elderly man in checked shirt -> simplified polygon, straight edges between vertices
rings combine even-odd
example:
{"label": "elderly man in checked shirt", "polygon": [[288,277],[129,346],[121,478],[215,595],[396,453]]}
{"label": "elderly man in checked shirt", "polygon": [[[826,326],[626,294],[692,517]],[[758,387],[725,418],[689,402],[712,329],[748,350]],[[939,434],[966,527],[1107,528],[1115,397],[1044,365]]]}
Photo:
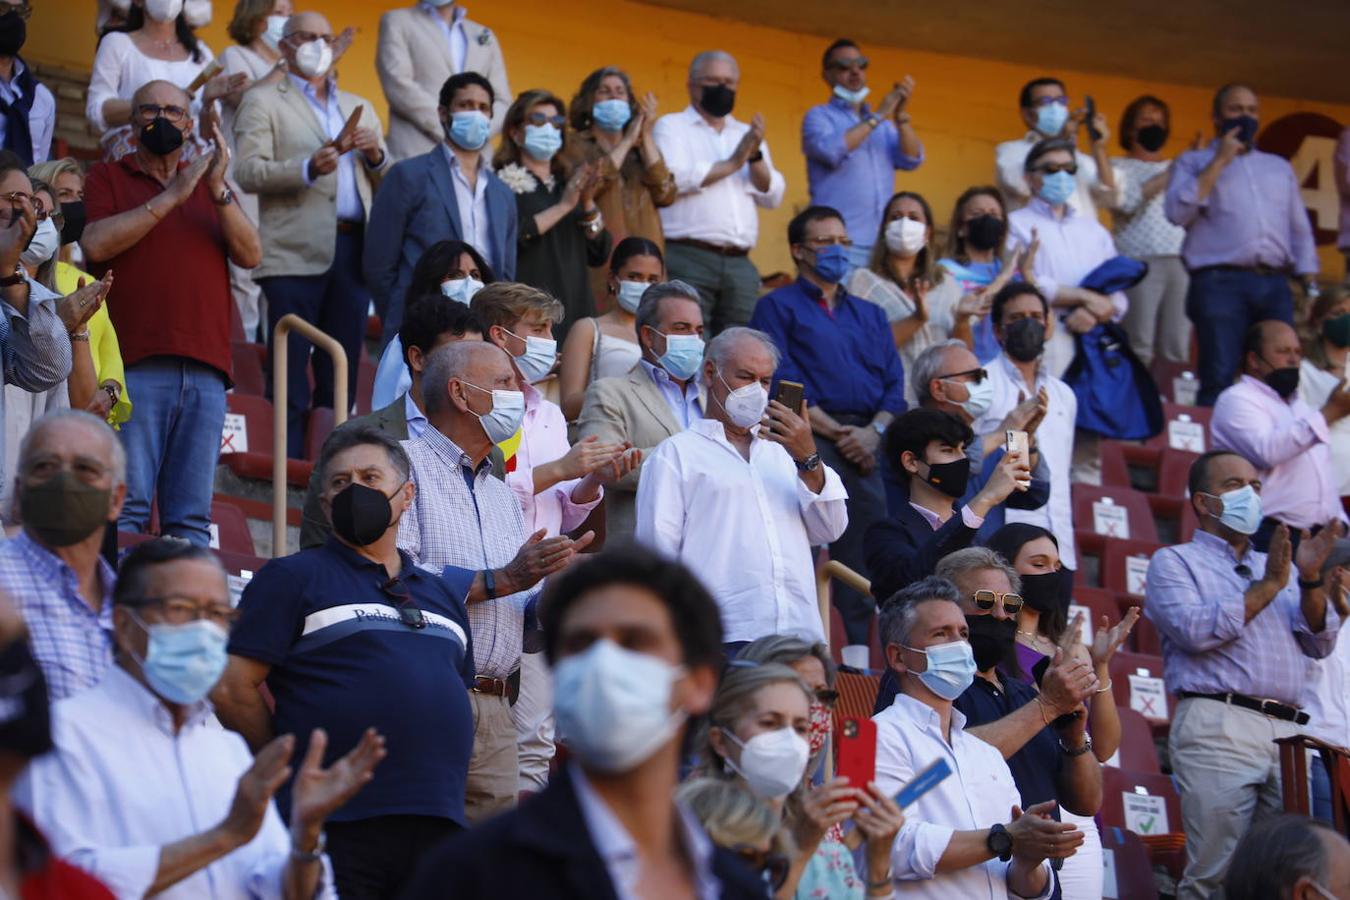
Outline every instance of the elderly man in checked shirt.
{"label": "elderly man in checked shirt", "polygon": [[[1201,525],[1190,542],[1163,549],[1153,556],[1147,575],[1145,613],[1161,633],[1166,685],[1180,700],[1170,731],[1169,752],[1180,791],[1188,863],[1177,891],[1178,900],[1216,896],[1235,845],[1254,821],[1283,809],[1279,759],[1274,740],[1299,733],[1310,717],[1297,707],[1314,660],[1327,657],[1334,648],[1341,622],[1334,608],[1329,609],[1321,570],[1342,527],[1335,519],[1293,551],[1287,526],[1277,526],[1267,555],[1253,550],[1250,538],[1261,522],[1260,483],[1252,463],[1230,451],[1218,450],[1199,457],[1190,469],[1190,501]],[[1339,580],[1329,590],[1343,590]]]}
{"label": "elderly man in checked shirt", "polygon": [[400,523],[398,545],[420,563],[437,568],[452,566],[478,571],[466,600],[477,675],[470,697],[476,729],[465,795],[465,816],[475,824],[514,805],[519,779],[517,733],[511,709],[518,693],[525,610],[543,577],[563,569],[595,536],[590,532],[575,541],[563,536],[545,539],[544,529],[528,535],[519,501],[509,486],[491,475],[489,427],[518,430],[521,416],[503,425],[508,407],[523,413],[524,405],[511,359],[502,349],[485,342],[454,342],[432,353],[423,375],[423,397],[430,426],[417,438],[404,443],[419,491]]}

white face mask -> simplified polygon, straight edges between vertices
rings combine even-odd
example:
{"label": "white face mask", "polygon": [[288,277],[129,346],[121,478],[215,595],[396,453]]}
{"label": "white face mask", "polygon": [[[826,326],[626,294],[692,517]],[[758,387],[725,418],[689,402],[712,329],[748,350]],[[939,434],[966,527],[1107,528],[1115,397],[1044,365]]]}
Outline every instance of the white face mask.
{"label": "white face mask", "polygon": [[185,0],[183,7],[184,17],[187,24],[195,29],[208,25],[212,18],[212,5],[211,0]]}
{"label": "white face mask", "polygon": [[927,226],[920,222],[906,218],[900,218],[892,221],[885,227],[884,238],[889,251],[906,257],[916,255],[926,246],[927,236]]}
{"label": "white face mask", "polygon": [[554,668],[554,710],[558,731],[568,747],[586,767],[607,774],[622,774],[637,767],[673,738],[687,717],[683,710],[670,711],[672,686],[684,671],[653,656],[625,649],[603,638],[582,653],[562,659]]}
{"label": "white face mask", "polygon": [[278,50],[279,44],[284,35],[284,28],[288,17],[276,15],[267,16],[266,27],[261,36],[263,43],[274,51]]}
{"label": "white face mask", "polygon": [[176,20],[183,10],[185,0],[145,0],[145,14],[150,18],[156,21],[164,22]]}
{"label": "white face mask", "polygon": [[441,281],[440,290],[445,297],[468,306],[476,293],[485,286],[482,282],[469,277]]}
{"label": "white face mask", "polygon": [[327,73],[332,63],[332,49],[326,41],[320,40],[314,40],[301,45],[295,52],[295,65],[306,78],[317,78]]}
{"label": "white face mask", "polygon": [[728,766],[744,778],[754,793],[765,799],[780,799],[795,790],[802,782],[810,753],[808,742],[788,726],[774,731],[760,733],[744,743],[729,731],[722,732],[726,737],[742,748],[740,763],[733,763],[729,757],[725,760]]}
{"label": "white face mask", "polygon": [[729,392],[722,404],[729,418],[736,426],[747,429],[759,423],[768,404],[769,399],[767,390],[758,382],[751,382],[739,388],[732,390],[719,370],[718,377]]}
{"label": "white face mask", "polygon": [[651,285],[646,282],[620,281],[618,285],[617,300],[621,308],[630,313],[636,313],[642,297],[645,292]]}
{"label": "white face mask", "polygon": [[52,258],[60,248],[60,233],[52,219],[48,217],[39,224],[29,245],[21,254],[21,261],[26,265],[33,267],[38,267]]}
{"label": "white face mask", "polygon": [[[524,353],[514,357],[516,364],[526,381],[532,384],[545,378],[552,369],[557,357],[557,343],[554,339],[532,336],[524,338],[527,347]],[[518,335],[505,331],[508,335],[521,339]]]}
{"label": "white face mask", "polygon": [[[972,419],[978,419],[992,406],[995,390],[990,378],[986,377],[977,382],[960,382],[959,384],[967,390],[968,398],[963,401],[955,401]],[[958,384],[958,382],[947,380],[947,384]]]}

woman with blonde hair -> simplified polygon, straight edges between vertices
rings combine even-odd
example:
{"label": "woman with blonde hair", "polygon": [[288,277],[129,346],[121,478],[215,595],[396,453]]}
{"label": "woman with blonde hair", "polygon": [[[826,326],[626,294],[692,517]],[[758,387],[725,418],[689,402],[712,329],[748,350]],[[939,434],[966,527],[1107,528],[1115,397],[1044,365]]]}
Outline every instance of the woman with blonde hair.
{"label": "woman with blonde hair", "polygon": [[749,869],[761,874],[766,884],[775,892],[784,885],[795,849],[791,836],[783,826],[781,816],[742,785],[726,780],[705,777],[693,779],[682,784],[677,791],[675,800],[687,808],[699,821],[714,843],[738,855]]}

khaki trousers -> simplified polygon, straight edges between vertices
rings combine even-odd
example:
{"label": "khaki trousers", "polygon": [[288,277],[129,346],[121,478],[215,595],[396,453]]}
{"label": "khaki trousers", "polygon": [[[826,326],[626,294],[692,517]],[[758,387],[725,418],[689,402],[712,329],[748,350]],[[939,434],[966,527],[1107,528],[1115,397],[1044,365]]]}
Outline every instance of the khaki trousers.
{"label": "khaki trousers", "polygon": [[466,781],[465,802],[465,816],[470,824],[477,824],[514,807],[518,794],[518,766],[517,733],[509,702],[506,698],[469,691],[474,720],[474,745]]}

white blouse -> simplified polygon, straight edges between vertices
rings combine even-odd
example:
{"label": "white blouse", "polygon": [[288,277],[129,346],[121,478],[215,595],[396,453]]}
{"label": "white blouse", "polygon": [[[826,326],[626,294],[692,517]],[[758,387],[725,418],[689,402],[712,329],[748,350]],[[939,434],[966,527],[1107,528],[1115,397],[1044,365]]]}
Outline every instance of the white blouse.
{"label": "white blouse", "polygon": [[[128,33],[112,32],[103,37],[96,53],[87,97],[86,116],[91,125],[101,133],[101,142],[106,148],[131,131],[130,125],[110,127],[103,115],[103,106],[110,99],[130,100],[137,89],[152,80],[168,81],[185,89],[214,58],[210,48],[199,39],[200,60],[167,61],[148,57],[138,49]],[[195,121],[200,118],[200,87],[192,99],[190,111]]]}

